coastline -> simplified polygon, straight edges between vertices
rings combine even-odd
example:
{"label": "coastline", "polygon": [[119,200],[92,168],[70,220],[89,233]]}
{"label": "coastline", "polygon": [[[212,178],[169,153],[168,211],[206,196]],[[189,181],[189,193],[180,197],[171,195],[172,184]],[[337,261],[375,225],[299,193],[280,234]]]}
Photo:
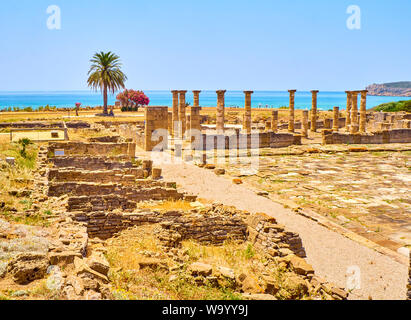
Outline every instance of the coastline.
{"label": "coastline", "polygon": [[[102,106],[102,98],[100,93],[85,91],[29,92],[0,92],[0,111],[7,109],[12,112],[14,108],[36,110],[47,106],[58,109],[72,109],[77,102],[82,103],[82,108],[93,108]],[[254,91],[252,98],[252,108],[257,109],[272,109],[287,108],[289,104],[289,97],[287,91]],[[335,106],[339,106],[343,109],[346,104],[346,96],[345,92],[331,91],[320,91],[318,98],[318,109],[325,111],[330,110]],[[144,92],[150,97],[150,106],[172,106],[172,96],[171,92],[162,90],[155,91],[148,90]],[[227,91],[225,104],[227,108],[244,108],[244,93],[241,91]],[[394,102],[408,99],[406,97],[398,96],[382,96],[368,95],[367,108],[370,109],[383,103]],[[302,110],[311,108],[311,93],[307,91],[297,91],[295,102],[295,108]],[[207,108],[216,106],[217,101],[216,92],[207,90],[200,93],[200,106]],[[187,103],[192,105],[193,101],[193,96],[191,92],[187,92]],[[108,96],[109,105],[113,105],[115,101],[115,95]]]}

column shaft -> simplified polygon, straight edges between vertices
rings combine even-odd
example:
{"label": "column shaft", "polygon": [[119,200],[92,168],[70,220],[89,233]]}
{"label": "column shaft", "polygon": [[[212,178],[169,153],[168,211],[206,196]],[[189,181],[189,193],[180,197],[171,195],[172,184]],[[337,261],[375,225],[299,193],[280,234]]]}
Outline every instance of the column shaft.
{"label": "column shaft", "polygon": [[349,131],[351,123],[351,118],[352,100],[352,92],[350,91],[346,91],[347,95],[347,102],[346,113],[347,111],[346,120],[346,131]]}
{"label": "column shaft", "polygon": [[338,132],[339,130],[339,107],[337,106],[333,108],[333,130],[334,132]]}
{"label": "column shaft", "polygon": [[278,133],[278,111],[276,110],[274,111],[272,111],[272,121],[271,123],[272,127],[272,131],[276,133],[277,131]]}
{"label": "column shaft", "polygon": [[311,130],[312,132],[316,132],[317,130],[317,96],[319,91],[317,90],[313,90],[312,93],[312,101],[311,120]]}
{"label": "column shaft", "polygon": [[184,138],[186,131],[186,126],[187,128],[186,121],[186,92],[188,91],[179,91],[179,119],[181,126],[181,138]]}
{"label": "column shaft", "polygon": [[216,128],[217,134],[224,134],[225,111],[225,103],[224,96],[226,91],[224,90],[218,90],[217,92],[216,90],[217,96],[217,121]]}
{"label": "column shaft", "polygon": [[174,90],[172,91],[171,91],[173,96],[172,105],[172,126],[171,135],[174,137],[176,134],[175,130],[178,126],[179,116],[179,91],[175,90]]}
{"label": "column shaft", "polygon": [[202,92],[199,90],[194,90],[193,93],[193,107],[197,107],[201,106],[199,104],[199,94]]}
{"label": "column shaft", "polygon": [[302,136],[304,137],[308,137],[308,129],[309,111],[307,110],[303,110],[302,113]]}
{"label": "column shaft", "polygon": [[243,128],[247,134],[251,134],[252,112],[251,96],[253,93],[253,91],[244,91],[245,97],[245,111],[243,123]]}
{"label": "column shaft", "polygon": [[358,123],[358,92],[354,91],[353,93],[352,91],[352,99],[351,118],[350,133],[357,133],[359,128]]}
{"label": "column shaft", "polygon": [[362,92],[361,90],[361,95],[360,112],[360,116],[359,129],[360,133],[365,133],[366,131],[366,108],[367,90],[363,90]]}
{"label": "column shaft", "polygon": [[288,90],[289,92],[290,97],[289,98],[289,119],[288,130],[290,133],[294,133],[295,129],[295,94],[296,90]]}

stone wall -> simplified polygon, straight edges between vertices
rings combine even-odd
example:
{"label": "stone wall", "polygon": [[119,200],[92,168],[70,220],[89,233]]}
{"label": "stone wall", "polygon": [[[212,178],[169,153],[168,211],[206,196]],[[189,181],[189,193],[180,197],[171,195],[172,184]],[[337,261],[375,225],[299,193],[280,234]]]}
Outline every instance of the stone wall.
{"label": "stone wall", "polygon": [[323,144],[377,144],[400,143],[411,143],[411,129],[394,129],[396,130],[376,132],[371,134],[359,134],[338,133],[327,130],[323,130]]}
{"label": "stone wall", "polygon": [[45,122],[41,121],[29,122],[21,121],[23,122],[10,122],[0,123],[0,129],[8,128],[15,129],[64,129],[66,125],[66,127],[72,129],[76,129],[89,128],[91,127],[89,123],[85,122],[78,121],[68,122],[62,123],[64,122]]}
{"label": "stone wall", "polygon": [[222,135],[202,134],[199,138],[200,141],[193,142],[193,148],[197,150],[230,149],[239,149],[262,148],[275,148],[286,147],[294,144],[295,139],[293,134],[268,132],[259,132],[251,134],[244,134]]}
{"label": "stone wall", "polygon": [[65,125],[61,122],[54,123],[46,122],[13,122],[15,123],[10,122],[6,122],[4,123],[0,123],[0,129],[10,128],[13,129],[52,129],[56,128],[63,129]]}
{"label": "stone wall", "polygon": [[125,161],[129,159],[129,156],[101,157],[68,157],[54,157],[49,159],[53,166],[57,168],[74,168],[88,170],[109,170],[131,168],[133,165],[131,161]]}
{"label": "stone wall", "polygon": [[99,137],[89,138],[88,141],[91,142],[108,143],[118,143],[123,142],[121,137],[119,136],[101,136],[103,137]]}
{"label": "stone wall", "polygon": [[71,181],[84,182],[107,183],[121,183],[124,185],[134,185],[136,179],[144,179],[144,170],[141,168],[127,168],[125,169],[104,170],[96,171],[81,170],[61,169],[50,169],[48,173],[48,178],[50,182],[66,182]]}
{"label": "stone wall", "polygon": [[284,256],[288,255],[288,250],[290,250],[299,257],[306,257],[306,253],[299,235],[293,232],[286,231],[284,226],[277,224],[275,219],[263,213],[258,213],[249,216],[246,220],[247,222],[249,233],[249,240],[257,247],[264,250],[264,251],[273,256]]}
{"label": "stone wall", "polygon": [[55,142],[49,143],[48,150],[48,154],[54,154],[55,149],[63,149],[65,156],[81,155],[94,156],[111,156],[126,155],[131,158],[135,158],[135,150],[136,146],[135,143],[95,143],[73,142]]}
{"label": "stone wall", "polygon": [[[185,198],[185,194],[178,192],[175,188],[167,186],[167,183],[163,182],[156,182],[149,180],[137,181],[136,184],[132,186],[123,186],[122,184],[110,183],[105,184],[101,183],[85,182],[49,182],[48,189],[48,196],[59,197],[63,195],[80,196],[88,195],[89,196],[107,195],[111,194],[120,197],[125,197],[130,200],[138,202],[152,199],[153,200],[164,200],[168,199],[173,200],[180,200]],[[150,185],[144,186],[141,182],[147,182],[150,181]]]}

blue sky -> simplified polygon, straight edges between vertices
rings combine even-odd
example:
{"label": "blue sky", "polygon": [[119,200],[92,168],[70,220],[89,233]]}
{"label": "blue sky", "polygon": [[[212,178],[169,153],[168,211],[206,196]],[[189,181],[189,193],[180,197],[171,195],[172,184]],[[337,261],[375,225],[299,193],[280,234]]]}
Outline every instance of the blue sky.
{"label": "blue sky", "polygon": [[[0,91],[26,91],[87,90],[86,82],[90,56],[97,51],[113,51],[121,57],[128,78],[127,87],[146,90],[177,89],[279,90],[294,89],[303,90],[318,89],[323,91],[360,89],[371,83],[411,80],[411,0],[332,0],[280,0],[209,0],[205,1],[135,0],[2,0],[0,6],[0,58],[1,64]],[[48,16],[46,10],[49,5],[57,5],[61,8],[62,30],[48,30],[46,23]],[[361,8],[361,30],[350,30],[346,27],[347,7],[354,4]]]}

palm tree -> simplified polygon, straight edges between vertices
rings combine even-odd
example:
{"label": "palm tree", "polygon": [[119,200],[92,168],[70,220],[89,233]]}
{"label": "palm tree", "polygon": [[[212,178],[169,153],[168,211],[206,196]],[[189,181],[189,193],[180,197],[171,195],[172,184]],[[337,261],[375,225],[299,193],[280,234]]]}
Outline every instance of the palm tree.
{"label": "palm tree", "polygon": [[121,71],[121,65],[120,61],[120,57],[111,52],[103,53],[105,52],[99,52],[101,53],[96,53],[90,61],[92,64],[88,73],[89,78],[87,82],[89,87],[96,91],[99,89],[102,91],[104,100],[104,109],[103,113],[106,115],[108,114],[107,105],[107,97],[108,91],[113,94],[122,88],[124,89],[125,87],[124,83],[127,79],[126,75]]}

